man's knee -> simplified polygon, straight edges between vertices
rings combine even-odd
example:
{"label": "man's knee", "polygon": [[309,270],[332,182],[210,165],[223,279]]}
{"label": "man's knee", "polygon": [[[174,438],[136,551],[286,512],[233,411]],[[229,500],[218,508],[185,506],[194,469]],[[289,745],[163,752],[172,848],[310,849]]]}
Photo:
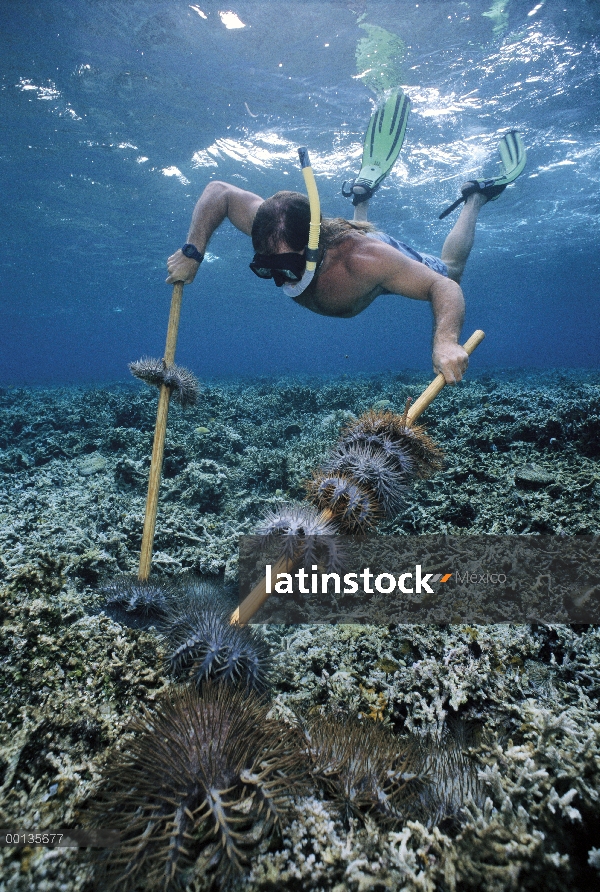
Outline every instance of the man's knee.
{"label": "man's knee", "polygon": [[459,265],[450,261],[446,260],[445,263],[448,271],[447,274],[448,278],[454,281],[459,285],[464,271],[464,265]]}

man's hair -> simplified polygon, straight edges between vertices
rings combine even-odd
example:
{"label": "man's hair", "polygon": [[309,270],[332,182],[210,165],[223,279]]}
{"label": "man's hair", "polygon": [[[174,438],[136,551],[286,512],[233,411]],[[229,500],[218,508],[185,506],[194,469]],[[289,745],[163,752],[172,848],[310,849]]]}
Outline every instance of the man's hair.
{"label": "man's hair", "polygon": [[304,249],[308,242],[310,218],[310,205],[307,197],[298,192],[286,191],[279,191],[260,205],[254,219],[252,229],[252,239],[254,250],[259,253],[266,254],[275,253],[280,243],[285,242],[293,251],[300,251]]}
{"label": "man's hair", "polygon": [[[301,193],[289,191],[279,191],[260,205],[254,219],[251,233],[254,250],[259,253],[266,254],[275,253],[282,241],[294,251],[302,251],[308,243],[310,218],[310,206],[308,198]],[[352,232],[373,232],[377,228],[366,222],[353,222],[338,218],[321,218],[320,246],[326,248],[341,241]]]}

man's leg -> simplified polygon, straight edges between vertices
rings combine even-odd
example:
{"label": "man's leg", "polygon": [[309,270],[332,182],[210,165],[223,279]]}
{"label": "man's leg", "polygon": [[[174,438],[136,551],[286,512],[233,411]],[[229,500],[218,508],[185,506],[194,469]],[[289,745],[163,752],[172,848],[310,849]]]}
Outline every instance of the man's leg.
{"label": "man's leg", "polygon": [[455,225],[448,235],[444,243],[441,255],[442,261],[447,265],[449,278],[460,284],[466,263],[473,246],[477,219],[480,209],[487,201],[486,197],[478,193],[474,193],[467,198]]}
{"label": "man's leg", "polygon": [[369,199],[354,206],[354,211],[353,220],[356,221],[367,222],[368,216],[368,211]]}

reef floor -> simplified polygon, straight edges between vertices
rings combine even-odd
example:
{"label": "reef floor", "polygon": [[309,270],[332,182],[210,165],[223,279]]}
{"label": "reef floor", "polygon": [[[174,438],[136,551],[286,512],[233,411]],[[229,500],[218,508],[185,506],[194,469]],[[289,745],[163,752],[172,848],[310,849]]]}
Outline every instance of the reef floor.
{"label": "reef floor", "polygon": [[[365,890],[590,890],[600,886],[600,631],[595,625],[503,625],[480,626],[266,626],[261,630],[273,653],[272,717],[286,723],[294,713],[354,712],[398,735],[420,735],[424,741],[460,739],[469,751],[469,771],[450,759],[437,791],[455,815],[452,822],[424,818],[422,811],[390,829],[370,817],[346,817],[321,790],[298,796],[292,815],[269,845],[257,842],[249,867],[234,885],[252,892],[275,888],[361,892]],[[126,626],[104,611],[103,581],[137,571],[157,394],[136,384],[102,388],[0,388],[0,824],[5,828],[37,831],[79,826],[79,808],[99,788],[110,753],[128,739],[130,721],[154,705],[174,682],[165,665],[165,644],[154,628]],[[269,509],[285,499],[302,499],[306,480],[349,421],[372,406],[400,411],[429,384],[425,376],[410,373],[370,378],[254,380],[204,383],[196,408],[170,410],[152,570],[159,578],[192,574],[234,587],[237,579],[237,543]],[[400,515],[379,525],[382,534],[600,534],[600,374],[574,371],[494,372],[445,389],[421,419],[446,456],[443,471],[412,486]],[[82,892],[95,888],[90,860],[84,850],[0,847],[0,892],[31,890]],[[189,889],[210,888],[196,879]]]}

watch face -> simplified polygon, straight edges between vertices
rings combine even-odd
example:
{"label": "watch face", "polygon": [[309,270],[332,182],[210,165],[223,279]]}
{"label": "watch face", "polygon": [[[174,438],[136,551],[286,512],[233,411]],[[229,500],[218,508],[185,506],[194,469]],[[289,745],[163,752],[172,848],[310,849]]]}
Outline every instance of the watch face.
{"label": "watch face", "polygon": [[201,263],[203,259],[203,255],[199,252],[195,245],[191,243],[185,243],[181,249],[183,254],[190,259],[194,259],[197,263]]}

